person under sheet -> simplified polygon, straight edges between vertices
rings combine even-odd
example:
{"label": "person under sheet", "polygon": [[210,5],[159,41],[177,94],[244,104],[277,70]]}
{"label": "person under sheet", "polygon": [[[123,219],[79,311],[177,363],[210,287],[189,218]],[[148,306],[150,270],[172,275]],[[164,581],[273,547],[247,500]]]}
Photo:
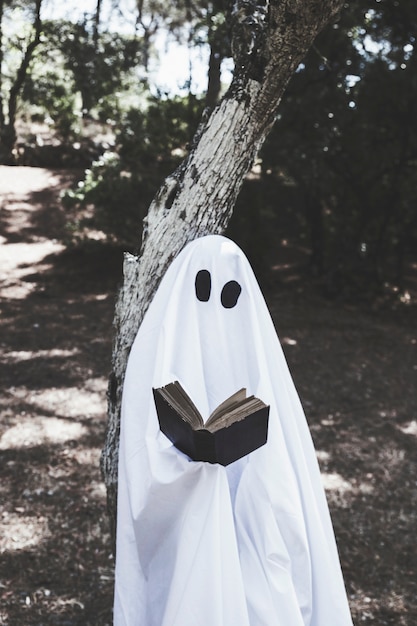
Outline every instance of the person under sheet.
{"label": "person under sheet", "polygon": [[[138,332],[129,357],[123,391],[119,461],[117,540],[114,612],[114,626],[352,626],[332,525],[309,429],[265,301],[250,266],[242,251],[230,240],[221,236],[206,236],[189,243],[170,265],[151,303]],[[205,418],[228,396],[243,387],[270,406],[268,443],[228,466],[193,461],[180,451],[160,432],[152,389],[178,379]]]}

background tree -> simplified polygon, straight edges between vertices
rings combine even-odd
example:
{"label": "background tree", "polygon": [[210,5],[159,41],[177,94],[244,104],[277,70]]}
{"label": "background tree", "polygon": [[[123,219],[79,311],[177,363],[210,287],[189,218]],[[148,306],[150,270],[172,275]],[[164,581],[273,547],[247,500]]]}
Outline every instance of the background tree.
{"label": "background tree", "polygon": [[342,4],[338,0],[298,2],[294,0],[278,1],[273,0],[269,3],[235,2],[232,12],[233,46],[235,65],[234,77],[229,91],[207,119],[203,119],[194,139],[189,155],[174,173],[168,177],[151,204],[147,217],[140,257],[126,256],[124,270],[124,281],[116,309],[116,337],[113,355],[113,369],[109,386],[109,421],[108,436],[102,459],[102,467],[108,492],[109,509],[114,528],[116,505],[118,442],[121,397],[125,368],[130,348],[139,325],[162,276],[172,259],[188,241],[205,234],[222,232],[227,224],[243,180],[273,124],[278,104],[289,80],[317,34],[336,15]]}
{"label": "background tree", "polygon": [[[32,3],[22,3],[22,7],[32,19],[30,31],[27,37],[18,37],[16,48],[20,50],[20,61],[14,76],[10,80],[10,85],[7,102],[3,103],[3,98],[0,99],[1,110],[0,117],[0,163],[14,163],[13,149],[16,141],[16,119],[18,99],[23,87],[33,54],[40,41],[42,27],[41,14],[42,0],[36,0]],[[4,84],[4,21],[7,13],[13,3],[6,0],[0,0],[0,91]],[[7,113],[3,111],[4,103]]]}

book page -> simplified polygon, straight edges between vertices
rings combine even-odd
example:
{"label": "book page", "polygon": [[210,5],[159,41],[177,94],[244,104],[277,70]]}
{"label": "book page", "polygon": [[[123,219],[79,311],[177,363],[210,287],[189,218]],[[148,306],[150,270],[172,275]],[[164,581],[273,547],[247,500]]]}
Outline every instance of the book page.
{"label": "book page", "polygon": [[266,407],[265,403],[259,399],[251,396],[233,406],[230,411],[223,413],[214,420],[211,421],[210,424],[206,423],[205,426],[210,432],[214,432],[218,430],[229,426],[234,423],[242,420],[262,408]]}
{"label": "book page", "polygon": [[186,392],[178,381],[173,382],[175,383],[170,383],[158,390],[181,417],[195,429],[203,427],[204,423],[200,413]]}
{"label": "book page", "polygon": [[206,428],[218,419],[224,414],[241,403],[246,400],[246,390],[247,389],[243,388],[233,394],[225,400],[212,412],[207,420],[204,425]]}

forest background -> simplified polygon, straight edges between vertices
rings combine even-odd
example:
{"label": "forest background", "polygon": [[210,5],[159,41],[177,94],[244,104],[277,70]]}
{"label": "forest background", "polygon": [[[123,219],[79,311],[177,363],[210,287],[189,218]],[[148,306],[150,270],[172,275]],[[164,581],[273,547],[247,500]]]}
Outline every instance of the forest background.
{"label": "forest background", "polygon": [[[62,198],[69,211],[68,238],[80,240],[89,229],[132,250],[140,240],[140,225],[151,200],[163,180],[184,157],[204,107],[213,107],[226,87],[222,82],[222,69],[231,56],[226,2],[177,2],[168,7],[162,2],[92,2],[91,13],[71,10],[72,20],[42,18],[43,13],[53,15],[53,1],[1,2],[0,111],[0,162],[42,166],[86,166],[85,178]],[[374,1],[348,3],[337,22],[323,32],[296,73],[281,104],[278,119],[241,194],[235,216],[235,229],[259,272],[267,270],[266,253],[277,228],[285,224],[285,238],[294,237],[309,250],[310,269],[325,292],[373,296],[386,292],[405,294],[405,272],[416,245],[416,109],[417,81],[415,44],[417,11],[412,2]],[[206,93],[200,66],[198,78],[190,64],[188,80],[172,94],[151,81],[158,43],[160,50],[163,35],[194,52],[200,49],[207,59]],[[192,90],[197,78],[201,91]]]}
{"label": "forest background", "polygon": [[[123,250],[135,251],[140,243],[142,220],[157,189],[185,156],[204,109],[213,107],[227,88],[232,65],[226,1],[95,0],[76,9],[51,0],[1,0],[0,5],[0,174],[3,194],[0,222],[3,250],[14,245],[48,242],[50,254],[40,261],[2,265],[8,271],[2,296],[2,365],[7,389],[2,405],[0,452],[4,458],[3,550],[0,624],[110,624],[112,571],[111,551],[97,457],[103,441],[105,386],[110,357],[111,321]],[[414,541],[416,490],[415,437],[417,432],[415,408],[415,312],[417,257],[417,55],[415,50],[417,7],[412,0],[361,0],[346,4],[338,20],[323,31],[293,77],[280,106],[276,122],[242,188],[228,232],[246,252],[264,290],[309,417],[333,513],[353,613],[357,623],[410,625],[416,622]],[[157,74],[162,63],[183,75],[175,89],[166,87]],[[34,167],[44,178],[44,185],[31,191],[24,181]],[[23,284],[33,286],[23,299],[15,290]],[[61,434],[71,425],[66,436],[49,436],[53,423]],[[62,519],[65,510],[72,510],[74,519]],[[188,51],[181,57],[173,56],[179,48]],[[74,403],[73,393],[85,399]]]}

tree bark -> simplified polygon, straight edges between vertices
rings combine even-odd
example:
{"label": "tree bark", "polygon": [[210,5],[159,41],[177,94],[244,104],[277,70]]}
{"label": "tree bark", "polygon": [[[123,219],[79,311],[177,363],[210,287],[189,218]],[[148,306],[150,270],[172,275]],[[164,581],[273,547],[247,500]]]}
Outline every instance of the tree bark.
{"label": "tree bark", "polygon": [[274,122],[278,105],[288,82],[316,36],[329,21],[335,17],[343,4],[342,0],[236,0],[232,8],[233,55],[235,62],[235,72],[229,91],[207,119],[203,118],[192,144],[189,155],[176,171],[167,178],[151,204],[144,226],[140,256],[126,255],[124,266],[124,282],[119,295],[115,315],[115,336],[111,373],[108,392],[108,427],[106,443],[102,455],[102,469],[107,489],[111,532],[115,538],[118,452],[121,400],[125,368],[132,343],[148,306],[166,269],[185,244],[199,236],[222,233],[227,225],[244,178]]}
{"label": "tree bark", "polygon": [[3,83],[3,26],[4,8],[4,4],[3,0],[0,0],[0,131],[3,127],[5,122],[3,106],[3,99],[2,95]]}

